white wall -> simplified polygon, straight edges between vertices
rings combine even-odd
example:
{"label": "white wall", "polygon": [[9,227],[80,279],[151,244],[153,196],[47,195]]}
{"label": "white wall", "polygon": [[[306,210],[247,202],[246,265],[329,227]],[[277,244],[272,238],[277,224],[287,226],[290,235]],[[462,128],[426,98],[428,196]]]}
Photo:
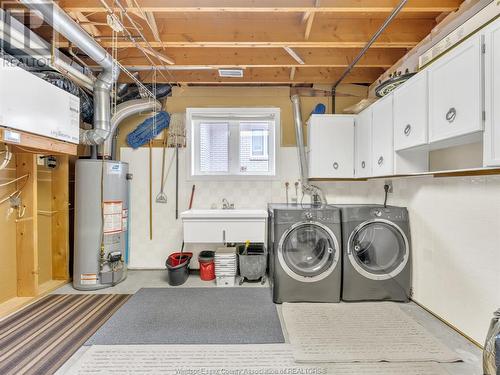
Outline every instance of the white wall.
{"label": "white wall", "polygon": [[[412,235],[414,299],[480,343],[484,340],[492,312],[500,306],[500,176],[435,178],[423,177],[393,179],[394,193],[389,198],[389,204],[405,206],[409,209]],[[149,218],[148,152],[146,148],[135,150],[122,148],[122,160],[130,163],[130,169],[134,176],[131,186],[131,268],[163,268],[166,255],[182,246],[182,228],[180,220],[174,220],[174,168],[170,171],[166,190],[169,201],[167,205],[153,204],[154,240],[149,241]],[[298,178],[298,168],[296,148],[280,148],[279,178],[275,181],[227,182],[186,181],[183,150],[181,154],[179,207],[181,212],[187,208],[192,183],[196,183],[195,208],[210,208],[214,203],[219,205],[223,196],[240,208],[265,208],[268,202],[285,202],[284,181],[290,182],[290,197],[294,196],[293,184]],[[330,203],[383,203],[383,179],[364,182],[330,182],[317,183],[324,189]],[[153,177],[154,181],[153,196],[159,191],[161,164],[161,149],[154,149]],[[186,251],[192,249],[187,244]]]}

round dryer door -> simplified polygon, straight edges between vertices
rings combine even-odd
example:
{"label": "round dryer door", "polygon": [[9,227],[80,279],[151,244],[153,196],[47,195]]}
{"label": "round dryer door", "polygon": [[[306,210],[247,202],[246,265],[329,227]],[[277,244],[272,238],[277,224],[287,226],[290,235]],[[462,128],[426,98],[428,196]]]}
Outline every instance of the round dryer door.
{"label": "round dryer door", "polygon": [[320,223],[312,222],[299,222],[290,227],[282,236],[279,244],[278,253],[278,258],[281,266],[286,273],[291,277],[299,281],[306,282],[314,282],[322,280],[331,274],[338,264],[339,258],[339,244],[333,232],[327,227]]}
{"label": "round dryer door", "polygon": [[347,252],[351,265],[362,275],[373,280],[386,280],[394,277],[402,271],[408,262],[409,256],[409,246],[407,238],[403,231],[396,225],[389,221],[381,219],[377,219],[360,224],[352,233],[349,239]]}

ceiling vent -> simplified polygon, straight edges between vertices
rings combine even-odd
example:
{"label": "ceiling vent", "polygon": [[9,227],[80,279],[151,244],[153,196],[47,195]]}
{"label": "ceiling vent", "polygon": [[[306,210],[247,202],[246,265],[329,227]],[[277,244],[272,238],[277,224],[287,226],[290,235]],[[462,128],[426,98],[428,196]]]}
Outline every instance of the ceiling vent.
{"label": "ceiling vent", "polygon": [[241,69],[219,69],[218,72],[220,77],[227,78],[242,78],[243,76],[243,70]]}

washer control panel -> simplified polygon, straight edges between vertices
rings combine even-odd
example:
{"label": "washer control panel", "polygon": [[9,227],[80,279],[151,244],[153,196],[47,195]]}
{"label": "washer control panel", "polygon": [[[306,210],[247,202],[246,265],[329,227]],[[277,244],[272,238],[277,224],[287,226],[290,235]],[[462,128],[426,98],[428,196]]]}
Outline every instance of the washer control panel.
{"label": "washer control panel", "polygon": [[303,212],[302,216],[303,220],[308,221],[327,222],[327,223],[336,221],[335,220],[335,212],[330,210],[310,210],[312,211],[307,211]]}

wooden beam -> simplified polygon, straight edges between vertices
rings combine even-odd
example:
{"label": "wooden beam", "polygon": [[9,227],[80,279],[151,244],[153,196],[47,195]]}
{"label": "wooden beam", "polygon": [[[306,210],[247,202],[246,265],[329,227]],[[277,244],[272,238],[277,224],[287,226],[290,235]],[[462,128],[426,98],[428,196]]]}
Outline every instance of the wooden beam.
{"label": "wooden beam", "polygon": [[[185,83],[208,84],[218,83],[223,84],[289,84],[293,82],[290,79],[290,68],[265,68],[259,69],[249,68],[244,70],[244,74],[243,78],[220,78],[216,70],[188,71],[169,71],[169,82]],[[336,81],[343,71],[343,68],[301,68],[296,71],[293,83],[319,83],[330,84]],[[346,83],[372,83],[385,70],[377,68],[355,68],[346,80]],[[143,72],[141,78],[144,82],[148,82],[152,81],[152,77],[151,72]],[[128,82],[129,78],[125,76],[121,76],[122,82]],[[160,78],[157,82],[161,82]]]}
{"label": "wooden beam", "polygon": [[311,13],[307,20],[306,26],[304,34],[304,39],[307,40],[309,39],[310,34],[314,20],[315,16],[315,13]]}
{"label": "wooden beam", "polygon": [[[187,49],[179,48],[168,48],[168,54],[176,63],[173,67],[206,66],[219,68],[238,67],[277,67],[281,66],[289,68],[300,64],[291,59],[288,53],[282,48],[246,48],[242,49],[234,48],[226,48],[222,49],[214,48],[191,48]],[[313,67],[345,67],[359,54],[359,49],[301,48],[294,48],[295,52],[305,60],[304,66]],[[358,64],[357,67],[370,67],[389,68],[407,53],[407,49],[397,49],[370,49]],[[126,66],[149,66],[150,64],[145,58],[142,53],[135,48],[131,48],[120,51],[120,62]],[[89,60],[89,66],[96,64]]]}
{"label": "wooden beam", "polygon": [[[307,18],[306,26],[304,34],[304,39],[307,40],[309,39],[310,34],[314,20],[315,14],[317,14],[313,12],[309,12],[308,11],[309,15]],[[315,8],[319,7],[320,4],[320,0],[315,0]]]}
{"label": "wooden beam", "polygon": [[[288,46],[295,48],[361,48],[365,46],[366,42],[309,42],[297,41],[275,42],[254,42],[249,41],[245,42],[162,42],[166,48],[281,48]],[[398,49],[410,49],[417,45],[418,41],[407,41],[405,42],[375,42],[371,48],[376,49],[380,48],[385,49],[393,48]],[[118,48],[134,48],[135,44],[127,41],[117,42]],[[105,41],[100,44],[107,48],[111,48],[113,44],[111,41]],[[158,42],[149,42],[153,48],[161,48],[162,44]],[[69,47],[69,43],[65,42],[61,42],[56,45],[61,48]],[[138,43],[141,47],[146,47],[147,43]]]}
{"label": "wooden beam", "polygon": [[[391,12],[396,4],[393,0],[323,0],[321,6],[316,8],[312,5],[310,0],[293,0],[289,1],[277,0],[253,0],[251,5],[237,0],[208,0],[204,1],[196,0],[179,0],[166,2],[161,0],[141,0],[141,9],[146,12],[171,13],[217,13],[226,12],[271,13],[302,13],[306,12],[325,13],[375,13],[386,14]],[[459,0],[410,0],[402,11],[404,13],[421,12],[438,13],[455,11],[463,1]],[[64,0],[59,3],[65,9],[87,12],[104,12],[105,10],[98,0]],[[128,8],[129,12],[136,9]]]}
{"label": "wooden beam", "polygon": [[18,190],[22,187],[21,200],[21,210],[24,210],[24,215],[16,220],[16,237],[18,297],[30,297],[38,295],[38,277],[39,273],[38,264],[38,239],[37,216],[38,209],[37,200],[37,172],[36,155],[32,153],[18,153],[16,156],[16,176],[20,177],[25,175],[29,175],[28,179],[19,181],[17,185]]}
{"label": "wooden beam", "polygon": [[296,51],[295,51],[291,48],[287,46],[285,46],[284,49],[298,64],[303,65],[305,64],[305,62],[302,58],[302,57],[298,55]]}
{"label": "wooden beam", "polygon": [[150,27],[154,37],[157,42],[160,41],[161,41],[160,35],[154,14],[151,12],[146,12],[146,18],[147,22]]}
{"label": "wooden beam", "polygon": [[142,51],[154,57],[155,57],[161,61],[171,65],[176,63],[175,62],[175,61],[169,57],[157,51],[153,51],[148,48],[147,46],[143,46],[143,47]]}
{"label": "wooden beam", "polygon": [[[42,154],[50,153],[59,154],[77,155],[77,145],[29,133],[21,131],[8,129],[6,128],[0,127],[0,141],[4,143],[8,143],[14,146],[18,145],[24,147],[29,148]],[[5,130],[13,131],[19,134],[21,142],[17,143],[7,140],[5,140],[4,135]]]}
{"label": "wooden beam", "polygon": [[69,280],[69,163],[67,155],[62,155],[57,157],[58,165],[52,172],[52,210],[54,213],[52,217],[52,278],[55,280]]}
{"label": "wooden beam", "polygon": [[290,70],[290,74],[289,79],[290,81],[294,81],[296,71],[296,67],[292,67]]}
{"label": "wooden beam", "polygon": [[[381,25],[381,19],[333,19],[323,16],[315,16],[315,32],[310,35],[308,40],[304,41],[304,30],[294,17],[289,16],[276,18],[251,16],[245,17],[230,17],[227,13],[220,16],[203,17],[199,15],[183,18],[175,18],[157,19],[158,22],[165,22],[171,26],[161,34],[161,42],[151,41],[152,48],[170,48],[176,47],[189,48],[257,48],[277,48],[287,46],[294,48],[362,48]],[[425,38],[436,24],[434,19],[395,19],[375,44],[373,48],[411,48]],[[112,47],[111,35],[108,30],[106,35],[96,39],[105,47]],[[135,47],[133,42],[123,39],[116,42],[119,48]],[[148,38],[152,41],[152,35],[147,34]]]}
{"label": "wooden beam", "polygon": [[97,27],[97,26],[92,23],[82,12],[78,11],[68,11],[69,15],[78,23],[82,26],[83,29],[93,37],[97,37],[101,36],[101,32]]}

